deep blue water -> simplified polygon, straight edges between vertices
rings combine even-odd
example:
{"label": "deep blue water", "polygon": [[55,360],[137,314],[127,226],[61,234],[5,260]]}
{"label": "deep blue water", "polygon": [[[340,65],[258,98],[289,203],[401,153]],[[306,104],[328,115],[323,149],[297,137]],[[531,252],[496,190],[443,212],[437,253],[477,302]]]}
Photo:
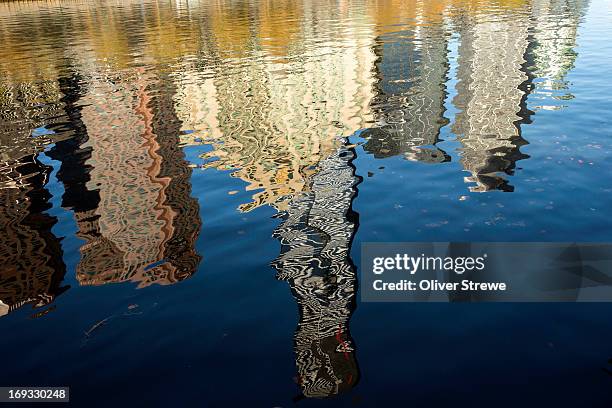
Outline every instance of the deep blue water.
{"label": "deep blue water", "polygon": [[[0,3],[0,30],[6,38],[2,53],[2,225],[6,232],[2,249],[0,341],[1,356],[0,385],[69,385],[74,406],[264,406],[611,406],[612,389],[612,304],[366,303],[358,299],[361,242],[484,241],[609,242],[612,235],[611,127],[612,97],[612,7],[608,1],[529,1],[507,2],[431,2],[429,8],[413,3],[286,2],[267,10],[264,2],[174,3],[125,3],[112,8],[87,2],[63,2],[65,10],[39,3]],[[24,37],[23,21],[31,22],[32,38]],[[315,332],[309,322],[318,312],[321,317]]]}

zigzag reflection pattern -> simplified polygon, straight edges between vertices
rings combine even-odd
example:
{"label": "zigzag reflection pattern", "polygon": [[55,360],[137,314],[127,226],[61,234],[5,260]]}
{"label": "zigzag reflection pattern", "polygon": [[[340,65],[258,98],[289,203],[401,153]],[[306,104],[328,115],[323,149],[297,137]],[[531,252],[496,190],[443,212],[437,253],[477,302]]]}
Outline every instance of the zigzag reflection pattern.
{"label": "zigzag reflection pattern", "polygon": [[359,374],[348,324],[353,310],[356,287],[355,270],[349,256],[352,238],[355,234],[356,226],[352,219],[351,203],[355,195],[358,181],[351,163],[355,153],[343,146],[319,163],[316,174],[312,178],[312,185],[309,192],[296,198],[290,203],[286,212],[280,214],[284,221],[273,233],[282,245],[281,254],[272,264],[277,270],[277,279],[288,281],[300,311],[300,320],[295,336],[295,350],[299,381],[304,397],[327,397],[352,388],[358,380]]}

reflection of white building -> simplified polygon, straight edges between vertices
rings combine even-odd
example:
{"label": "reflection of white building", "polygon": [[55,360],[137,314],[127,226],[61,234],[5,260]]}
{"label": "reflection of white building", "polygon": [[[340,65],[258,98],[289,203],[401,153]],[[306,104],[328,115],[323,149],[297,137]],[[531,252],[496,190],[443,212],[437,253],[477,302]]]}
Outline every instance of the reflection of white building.
{"label": "reflection of white building", "polygon": [[[536,93],[542,93],[545,98],[550,96],[550,91],[567,88],[564,78],[568,71],[572,69],[577,55],[575,50],[578,26],[588,6],[588,0],[569,1],[565,0],[535,0],[532,5],[531,18],[535,23],[535,28],[532,34],[534,45],[531,55],[533,59],[531,68],[533,75],[539,78],[536,84],[537,88]],[[541,106],[540,108],[557,109],[557,106]]]}
{"label": "reflection of white building", "polygon": [[457,94],[453,102],[460,111],[456,117],[453,130],[461,144],[461,162],[465,170],[472,174],[465,180],[474,184],[469,191],[486,191],[494,189],[511,190],[501,173],[512,174],[516,160],[522,158],[518,148],[526,142],[521,138],[517,123],[522,119],[519,115],[525,94],[521,87],[529,79],[523,69],[524,57],[528,47],[529,19],[517,11],[505,16],[493,17],[464,16],[458,23],[461,40],[459,49]]}
{"label": "reflection of white building", "polygon": [[[334,151],[339,136],[349,135],[366,126],[371,116],[369,108],[372,97],[374,54],[371,49],[372,35],[353,27],[348,27],[337,37],[337,28],[327,25],[326,20],[310,14],[321,13],[317,9],[304,6],[304,20],[299,37],[289,48],[288,55],[281,59],[277,56],[269,56],[259,51],[251,50],[253,57],[238,61],[223,59],[224,70],[211,69],[201,70],[188,66],[175,76],[178,91],[174,99],[178,117],[183,123],[183,142],[188,143],[199,138],[212,141],[215,150],[206,157],[218,157],[205,166],[234,170],[233,176],[246,180],[249,190],[261,190],[253,194],[253,202],[241,205],[241,211],[248,211],[266,203],[284,209],[284,201],[307,189],[309,175],[318,162]],[[214,50],[207,50],[209,60],[221,59]],[[291,49],[299,49],[294,59]]]}

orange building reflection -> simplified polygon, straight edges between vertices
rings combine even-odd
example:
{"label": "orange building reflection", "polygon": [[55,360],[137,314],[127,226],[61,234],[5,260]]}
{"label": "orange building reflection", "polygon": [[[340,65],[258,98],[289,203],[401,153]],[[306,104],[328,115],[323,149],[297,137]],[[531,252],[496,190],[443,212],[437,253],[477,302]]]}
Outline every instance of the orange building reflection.
{"label": "orange building reflection", "polygon": [[88,83],[89,91],[83,98],[82,120],[88,131],[87,146],[91,148],[91,155],[86,164],[91,167],[88,188],[99,192],[99,202],[94,210],[75,213],[79,227],[79,236],[87,241],[81,248],[82,257],[77,269],[77,279],[81,285],[95,285],[112,282],[133,281],[145,286],[155,283],[164,285],[182,280],[194,274],[200,259],[194,247],[201,225],[197,200],[190,196],[190,169],[179,146],[180,123],[173,112],[172,89],[167,89],[167,82],[162,82],[138,72],[129,72],[111,77],[93,77]]}

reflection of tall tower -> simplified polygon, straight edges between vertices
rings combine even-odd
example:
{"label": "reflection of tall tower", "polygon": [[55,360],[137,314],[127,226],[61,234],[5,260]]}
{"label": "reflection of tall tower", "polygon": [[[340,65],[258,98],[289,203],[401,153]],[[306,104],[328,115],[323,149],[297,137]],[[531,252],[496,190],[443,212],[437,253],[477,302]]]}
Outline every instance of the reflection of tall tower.
{"label": "reflection of tall tower", "polygon": [[87,241],[81,249],[82,257],[77,269],[77,276],[81,284],[98,284],[131,280],[145,286],[153,283],[170,284],[194,274],[200,259],[193,248],[199,231],[200,221],[197,202],[190,197],[189,170],[179,146],[179,126],[171,104],[171,90],[166,87],[167,81],[154,80],[142,74],[125,72],[109,78],[99,77],[89,79],[89,92],[82,101],[91,105],[82,108],[82,119],[87,127],[89,138],[85,146],[92,150],[87,163],[91,168],[88,190],[98,190],[99,202],[95,210],[75,214],[79,225],[79,233]]}
{"label": "reflection of tall tower", "polygon": [[51,231],[52,226],[58,222],[56,218],[44,213],[50,206],[48,202],[50,194],[44,187],[51,169],[39,162],[33,154],[9,163],[3,163],[0,169],[0,228],[2,235],[0,242],[0,306],[0,316],[26,303],[33,302],[37,306],[46,305],[65,289],[60,287],[65,271],[60,243]]}
{"label": "reflection of tall tower", "polygon": [[88,214],[92,215],[99,202],[98,190],[88,190],[86,184],[90,179],[89,172],[91,167],[85,164],[91,156],[91,147],[85,146],[88,138],[87,130],[82,120],[80,100],[86,91],[83,87],[83,78],[76,73],[59,79],[60,88],[63,95],[62,99],[66,120],[64,127],[70,130],[72,137],[59,141],[47,151],[47,155],[53,159],[61,163],[57,173],[57,179],[63,184],[64,192],[62,199],[62,207],[71,209],[76,214]]}
{"label": "reflection of tall tower", "polygon": [[363,148],[378,157],[388,157],[403,153],[407,159],[428,162],[441,162],[449,160],[449,156],[434,145],[438,142],[440,129],[449,122],[444,116],[444,102],[446,95],[445,83],[448,70],[447,55],[447,39],[443,22],[439,15],[429,15],[421,10],[415,10],[413,18],[423,21],[409,30],[383,33],[378,38],[378,44],[375,49],[379,59],[376,65],[379,81],[377,85],[378,94],[372,103],[375,118],[379,126],[365,131],[362,135],[369,139]]}
{"label": "reflection of tall tower", "polygon": [[356,215],[351,208],[358,181],[351,163],[354,157],[353,151],[341,146],[327,158],[320,162],[313,177],[310,191],[295,198],[289,203],[287,211],[282,213],[283,223],[277,227],[274,233],[281,243],[281,254],[273,263],[279,279],[288,281],[299,308],[300,321],[295,334],[295,349],[299,383],[305,397],[325,397],[334,395],[352,388],[358,380],[359,374],[349,330],[349,320],[354,308],[356,285],[355,269],[350,258],[350,248],[356,229]]}
{"label": "reflection of tall tower", "polygon": [[170,209],[172,215],[169,223],[173,230],[164,244],[164,258],[174,269],[172,273],[175,280],[183,280],[194,274],[202,257],[195,251],[195,244],[201,228],[201,221],[199,211],[199,205],[197,199],[191,196],[191,183],[190,179],[192,171],[180,146],[180,130],[182,124],[176,115],[172,97],[176,91],[171,81],[166,77],[152,85],[150,91],[155,95],[151,104],[153,118],[152,125],[152,131],[157,137],[159,145],[158,153],[162,159],[157,177],[167,181],[164,191],[164,200],[163,205]]}
{"label": "reflection of tall tower", "polygon": [[508,191],[514,190],[500,173],[513,174],[516,161],[526,158],[518,149],[527,142],[521,137],[518,123],[527,119],[529,114],[525,107],[525,85],[529,79],[522,66],[526,63],[524,58],[529,44],[528,40],[529,20],[523,10],[514,10],[507,15],[481,17],[468,15],[462,16],[458,21],[461,43],[459,50],[457,95],[452,102],[461,111],[457,114],[453,129],[462,145],[461,152],[461,162],[465,170],[472,174],[465,181],[476,183],[470,190],[479,192],[497,189]]}

